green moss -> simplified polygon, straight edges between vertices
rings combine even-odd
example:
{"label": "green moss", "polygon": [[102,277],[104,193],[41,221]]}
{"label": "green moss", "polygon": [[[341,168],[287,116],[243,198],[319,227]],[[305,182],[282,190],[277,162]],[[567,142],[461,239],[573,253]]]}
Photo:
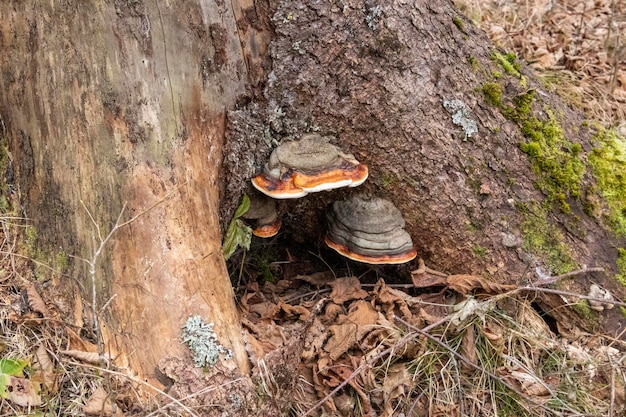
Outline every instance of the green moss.
{"label": "green moss", "polygon": [[557,275],[566,273],[578,267],[564,242],[563,236],[559,229],[548,222],[545,211],[537,206],[533,206],[523,205],[520,209],[524,217],[521,226],[524,241],[523,249],[532,254],[542,259],[550,272]]}
{"label": "green moss", "polygon": [[535,90],[531,89],[524,93],[516,96],[513,100],[514,107],[515,111],[515,116],[518,120],[522,120],[527,119],[532,112],[532,104],[534,100],[535,96]]}
{"label": "green moss", "polygon": [[503,93],[502,88],[500,84],[495,82],[490,82],[483,85],[482,90],[483,95],[486,101],[490,104],[497,107],[502,107],[502,97]]}
{"label": "green moss", "polygon": [[[538,178],[536,184],[546,195],[549,203],[556,203],[562,212],[569,213],[570,207],[566,200],[570,198],[579,198],[581,193],[581,187],[586,168],[585,164],[580,157],[581,146],[566,139],[560,124],[549,111],[549,120],[542,121],[532,116],[522,122],[521,126],[522,132],[528,141],[520,143],[520,149],[527,154],[531,161],[533,170]],[[530,108],[530,104],[524,100],[519,103],[519,107],[516,113],[521,120]]]}
{"label": "green moss", "polygon": [[480,68],[480,66],[478,61],[475,57],[471,56],[469,57],[468,58],[468,62],[472,67],[473,70],[476,74]]}
{"label": "green moss", "polygon": [[55,262],[56,268],[59,272],[63,272],[67,269],[68,263],[68,259],[67,255],[64,251],[60,250],[62,251],[57,252],[55,256]]}
{"label": "green moss", "polygon": [[51,270],[45,266],[50,264],[50,258],[49,253],[43,250],[39,241],[37,230],[34,226],[29,225],[24,228],[23,243],[24,252],[34,263],[34,270],[36,279],[40,281],[46,281],[49,277]]}
{"label": "green moss", "polygon": [[[7,173],[11,159],[6,138],[0,136],[0,172]],[[2,197],[3,201],[1,205],[2,213],[7,213],[8,209],[10,205],[7,200],[7,196],[9,195],[9,187],[6,180],[6,175],[2,175],[2,179],[0,181],[0,194]]]}
{"label": "green moss", "polygon": [[43,282],[50,280],[53,274],[61,274],[68,270],[69,258],[65,251],[61,250],[56,250],[50,245],[43,243],[35,226],[31,225],[27,225],[23,230],[17,251],[27,257],[31,260],[35,277],[38,281]]}
{"label": "green moss", "polygon": [[620,309],[622,314],[626,319],[626,307],[622,306],[620,306]]}
{"label": "green moss", "polygon": [[486,248],[479,245],[475,245],[471,247],[474,254],[477,258],[482,259],[486,258],[487,254],[487,250]]}
{"label": "green moss", "polygon": [[491,59],[496,63],[504,70],[506,74],[513,76],[519,79],[522,86],[526,87],[526,79],[521,73],[521,65],[517,62],[515,54],[511,52],[504,54],[497,52],[492,52]]}
{"label": "green moss", "polygon": [[581,299],[576,303],[572,305],[572,309],[592,327],[597,325],[599,317],[597,313],[593,310],[591,308],[587,300]]}
{"label": "green moss", "polygon": [[482,88],[483,94],[487,102],[500,108],[504,116],[518,124],[526,141],[520,144],[520,149],[530,158],[533,171],[538,177],[536,186],[546,194],[548,203],[555,203],[563,213],[569,213],[571,209],[566,199],[580,197],[582,181],[586,170],[585,163],[580,159],[581,146],[566,139],[561,125],[552,112],[548,111],[548,120],[541,120],[533,115],[533,104],[535,100],[535,90],[530,90],[511,99],[511,104],[503,105],[502,88],[499,83],[487,83]]}
{"label": "green moss", "polygon": [[456,16],[452,18],[452,20],[456,27],[463,32],[465,32],[464,29],[464,23],[461,18],[460,18]]}
{"label": "green moss", "polygon": [[389,188],[393,186],[397,181],[398,180],[396,176],[391,173],[383,172],[381,177],[382,187],[385,188]]}
{"label": "green moss", "polygon": [[619,273],[616,276],[616,280],[626,287],[626,249],[622,248],[618,248],[618,257],[616,261]]}
{"label": "green moss", "polygon": [[608,212],[605,219],[612,230],[619,236],[626,236],[626,139],[611,131],[601,129],[594,137],[597,144],[588,157],[592,173],[596,181],[599,192],[604,199],[608,208]]}
{"label": "green moss", "polygon": [[492,71],[491,73],[493,77],[497,80],[498,80],[502,77],[502,73],[499,71]]}

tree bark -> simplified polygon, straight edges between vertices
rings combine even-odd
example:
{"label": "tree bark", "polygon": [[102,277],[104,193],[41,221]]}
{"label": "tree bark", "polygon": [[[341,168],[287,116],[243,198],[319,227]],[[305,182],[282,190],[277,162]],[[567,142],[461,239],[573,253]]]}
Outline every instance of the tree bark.
{"label": "tree bark", "polygon": [[[546,259],[552,247],[533,251],[529,229],[538,229],[548,246],[563,246],[558,257],[571,258],[575,266],[602,266],[607,273],[584,273],[569,287],[574,291],[587,292],[591,282],[601,282],[618,296],[625,290],[611,278],[616,272],[617,249],[624,241],[613,234],[599,216],[587,213],[584,206],[598,197],[589,168],[583,180],[581,197],[566,196],[572,212],[564,213],[556,206],[537,216],[523,208],[541,206],[548,199],[529,158],[519,147],[527,141],[518,124],[485,99],[482,88],[490,82],[501,85],[504,103],[513,103],[516,97],[533,89],[536,93],[532,111],[537,118],[544,121],[554,114],[568,141],[582,145],[583,159],[594,147],[591,130],[585,128],[584,117],[549,91],[522,65],[523,83],[520,76],[508,74],[494,57],[494,52],[505,55],[447,1],[398,1],[386,2],[346,0],[333,2],[279,1],[273,16],[276,34],[269,49],[273,66],[264,90],[264,99],[230,112],[224,166],[232,179],[227,183],[221,209],[223,220],[230,218],[242,192],[251,192],[248,179],[260,170],[277,143],[297,138],[311,130],[335,137],[334,142],[369,166],[370,178],[361,187],[311,195],[299,200],[281,203],[284,233],[301,242],[317,242],[322,255],[329,256],[324,250],[324,211],[331,202],[356,192],[367,192],[391,199],[402,211],[420,256],[433,268],[450,273],[470,273],[486,275],[500,282],[521,282],[538,280],[537,267],[545,274],[557,274]],[[465,103],[468,117],[475,122],[479,132],[469,136],[443,104],[457,99]],[[615,311],[611,322],[619,327],[619,313]],[[331,262],[331,266],[342,266],[342,261]],[[557,230],[551,237],[548,228]]]}
{"label": "tree bark", "polygon": [[[334,141],[370,167],[370,179],[360,188],[320,194],[282,205],[295,226],[290,231],[305,240],[323,233],[322,216],[311,215],[331,201],[352,192],[364,191],[389,197],[401,208],[421,255],[444,270],[480,272],[488,265],[495,275],[506,282],[523,274],[528,267],[515,251],[502,245],[503,233],[518,233],[519,212],[510,201],[542,201],[545,197],[533,182],[537,178],[519,144],[523,139],[518,127],[485,101],[480,88],[491,79],[490,71],[503,70],[494,64],[490,54],[498,50],[447,1],[397,1],[385,4],[365,1],[345,1],[321,5],[296,2],[280,2],[273,20],[277,34],[270,48],[273,67],[265,93],[269,109],[260,109],[257,103],[230,113],[225,169],[241,180],[228,182],[222,218],[228,219],[237,199],[232,196],[251,190],[246,180],[260,170],[276,142],[297,138],[304,132],[313,130],[336,137]],[[589,134],[577,130],[583,118],[553,95],[547,93],[528,73],[528,89],[540,90],[545,104],[561,114],[567,137],[590,148]],[[468,138],[444,106],[444,101],[462,99],[478,127],[478,133]],[[572,235],[570,243],[581,263],[592,263],[591,255],[581,240]],[[600,236],[606,235],[595,219],[581,216],[588,232]],[[487,257],[476,256],[472,243],[490,249]],[[509,81],[512,96],[523,88]],[[568,221],[556,213],[552,220],[562,225]],[[573,201],[577,216],[581,206]],[[601,260],[609,264],[613,254]]]}
{"label": "tree bark", "polygon": [[[180,341],[181,327],[189,316],[198,315],[213,323],[221,344],[235,352],[232,366],[247,374],[249,368],[232,289],[222,254],[218,215],[218,192],[226,112],[246,90],[246,84],[264,75],[260,64],[266,45],[253,27],[238,33],[236,19],[255,14],[251,1],[225,2],[211,0],[178,2],[10,2],[0,7],[1,88],[0,113],[5,125],[25,212],[36,228],[39,244],[53,254],[62,252],[75,256],[68,274],[80,282],[85,298],[91,302],[94,290],[105,350],[119,364],[159,387],[155,370],[162,358],[189,355]],[[103,242],[121,212],[120,223],[133,221],[117,229],[109,241]],[[93,289],[89,263],[95,264]]]}

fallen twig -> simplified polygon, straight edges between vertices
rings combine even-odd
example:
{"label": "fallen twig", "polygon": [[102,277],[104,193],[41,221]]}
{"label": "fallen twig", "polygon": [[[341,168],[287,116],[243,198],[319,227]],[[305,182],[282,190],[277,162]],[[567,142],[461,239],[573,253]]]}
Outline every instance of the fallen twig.
{"label": "fallen twig", "polygon": [[520,287],[510,292],[510,294],[516,293],[522,291],[533,291],[546,293],[555,294],[568,297],[573,297],[580,298],[605,304],[612,304],[621,306],[626,307],[626,303],[615,300],[610,300],[598,298],[566,291],[552,289],[540,287],[530,286],[523,286],[525,287]]}
{"label": "fallen twig", "polygon": [[537,287],[554,283],[562,279],[568,278],[586,273],[593,272],[605,272],[605,269],[601,267],[594,267],[590,268],[584,267],[580,269],[552,277],[544,277],[540,275],[541,279],[533,283],[532,285]]}

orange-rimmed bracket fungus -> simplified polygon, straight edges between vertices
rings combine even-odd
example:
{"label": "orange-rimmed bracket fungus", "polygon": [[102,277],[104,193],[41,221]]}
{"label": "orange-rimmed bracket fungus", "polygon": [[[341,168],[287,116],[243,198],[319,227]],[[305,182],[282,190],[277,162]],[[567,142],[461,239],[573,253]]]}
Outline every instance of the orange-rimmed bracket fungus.
{"label": "orange-rimmed bracket fungus", "polygon": [[389,200],[367,195],[354,195],[343,201],[335,201],[327,212],[327,219],[328,225],[325,242],[328,246],[347,258],[357,261],[372,264],[399,264],[408,262],[416,257],[416,252],[411,237],[405,229],[405,222],[399,210]]}
{"label": "orange-rimmed bracket fungus", "polygon": [[268,238],[276,235],[281,227],[281,220],[278,215],[276,207],[276,201],[269,198],[263,195],[258,195],[250,197],[250,205],[248,210],[242,217],[247,220],[251,220],[255,222],[255,226],[252,231],[253,235],[264,238]]}
{"label": "orange-rimmed bracket fungus", "polygon": [[261,173],[252,179],[253,186],[263,193],[273,198],[280,199],[300,198],[310,193],[344,187],[355,187],[361,184],[367,179],[368,171],[367,166],[357,161],[353,155],[344,153],[337,147],[329,142],[330,138],[321,136],[315,133],[310,133],[302,136],[299,140],[286,142],[274,149],[270,156],[269,162],[265,165]]}

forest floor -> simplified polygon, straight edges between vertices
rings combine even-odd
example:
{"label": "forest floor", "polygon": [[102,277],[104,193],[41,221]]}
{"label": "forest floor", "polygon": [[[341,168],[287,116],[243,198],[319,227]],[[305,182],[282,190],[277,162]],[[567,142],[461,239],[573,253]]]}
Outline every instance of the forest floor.
{"label": "forest floor", "polygon": [[504,0],[452,0],[465,15],[486,32],[493,41],[505,50],[513,52],[532,67],[547,86],[584,111],[589,118],[614,129],[626,138],[626,2],[619,0],[528,0],[524,1]]}
{"label": "forest floor", "polygon": [[[488,282],[480,276],[443,274],[423,266],[410,273],[413,283],[394,282],[392,269],[351,266],[338,260],[319,273],[317,255],[286,249],[278,242],[254,241],[249,253],[237,252],[230,262],[252,359],[266,358],[254,375],[258,402],[235,415],[440,416],[624,416],[626,404],[626,345],[622,335],[608,336],[597,325],[597,318],[607,308],[626,308],[601,289],[589,294],[559,293],[554,284],[586,271],[515,287]],[[61,275],[57,268],[38,263],[35,248],[29,247],[27,220],[9,215],[10,196],[0,198],[3,215],[0,244],[0,416],[228,415],[219,404],[208,405],[210,395],[174,400],[164,392],[146,390],[145,384],[115,369],[100,355],[91,331],[68,325],[63,317],[69,311],[75,318],[85,314],[82,304],[63,306],[52,290]],[[618,0],[571,1],[454,0],[458,7],[506,51],[512,51],[532,66],[548,86],[587,113],[590,118],[626,136],[626,3]]]}

